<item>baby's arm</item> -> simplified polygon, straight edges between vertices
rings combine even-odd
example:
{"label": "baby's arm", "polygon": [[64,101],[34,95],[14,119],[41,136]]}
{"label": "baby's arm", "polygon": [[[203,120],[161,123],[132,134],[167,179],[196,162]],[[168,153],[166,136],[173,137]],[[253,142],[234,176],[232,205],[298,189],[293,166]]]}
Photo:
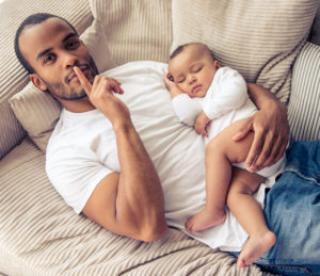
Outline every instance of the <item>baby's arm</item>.
{"label": "baby's arm", "polygon": [[179,120],[183,123],[189,126],[193,127],[198,114],[203,111],[200,103],[198,99],[191,99],[187,94],[182,92],[176,85],[175,83],[170,80],[166,74],[164,77],[164,81],[166,85],[166,86],[170,93],[172,98],[172,102],[174,110]]}
{"label": "baby's arm", "polygon": [[195,122],[194,127],[197,133],[203,136],[209,137],[208,136],[208,128],[210,124],[211,121],[206,114],[202,111],[203,112],[199,112],[201,113],[197,115]]}
{"label": "baby's arm", "polygon": [[209,89],[206,95],[202,104],[203,109],[206,114],[210,119],[214,119],[226,114],[231,111],[240,108],[249,98],[247,91],[247,86],[246,82],[239,72],[228,67],[222,67],[217,73],[217,78],[214,83]]}

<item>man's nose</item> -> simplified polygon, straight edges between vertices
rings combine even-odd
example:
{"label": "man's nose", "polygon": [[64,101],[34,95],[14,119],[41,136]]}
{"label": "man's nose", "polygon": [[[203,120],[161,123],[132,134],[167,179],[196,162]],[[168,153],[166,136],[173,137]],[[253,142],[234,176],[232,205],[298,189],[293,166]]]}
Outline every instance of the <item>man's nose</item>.
{"label": "man's nose", "polygon": [[63,57],[64,67],[67,68],[72,67],[76,65],[79,65],[79,61],[78,57],[74,54],[70,52],[65,52],[63,53]]}

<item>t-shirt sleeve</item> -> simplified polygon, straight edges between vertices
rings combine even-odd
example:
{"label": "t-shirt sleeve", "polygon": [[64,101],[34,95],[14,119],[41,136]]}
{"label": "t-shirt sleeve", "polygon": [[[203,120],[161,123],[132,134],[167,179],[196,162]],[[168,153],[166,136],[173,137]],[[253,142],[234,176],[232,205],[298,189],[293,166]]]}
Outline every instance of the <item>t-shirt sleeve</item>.
{"label": "t-shirt sleeve", "polygon": [[244,79],[240,73],[232,69],[227,67],[223,67],[217,71],[218,76],[216,80],[214,80],[207,93],[202,103],[203,110],[210,119],[214,119],[224,115],[233,110],[240,108],[248,100],[247,87],[246,83]]}
{"label": "t-shirt sleeve", "polygon": [[79,149],[62,147],[53,153],[47,153],[46,162],[46,170],[49,180],[68,205],[72,207],[76,213],[80,214],[87,201],[96,187],[100,182],[104,178],[113,171],[97,160],[95,154],[86,149]]}
{"label": "t-shirt sleeve", "polygon": [[174,110],[179,120],[187,125],[192,126],[193,126],[196,118],[198,114],[202,111],[202,107],[200,101],[199,103],[198,99],[194,99],[190,98],[187,94],[180,94],[172,99],[172,102]]}

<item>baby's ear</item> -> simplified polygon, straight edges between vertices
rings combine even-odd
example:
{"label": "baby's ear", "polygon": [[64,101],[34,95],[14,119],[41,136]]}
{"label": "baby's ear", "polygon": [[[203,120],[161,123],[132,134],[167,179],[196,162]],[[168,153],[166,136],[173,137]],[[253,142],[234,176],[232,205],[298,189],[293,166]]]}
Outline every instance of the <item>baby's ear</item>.
{"label": "baby's ear", "polygon": [[173,78],[172,74],[169,73],[168,72],[167,77],[170,81],[174,82],[174,78]]}
{"label": "baby's ear", "polygon": [[213,62],[214,65],[217,69],[221,67],[221,65],[219,61],[215,60]]}

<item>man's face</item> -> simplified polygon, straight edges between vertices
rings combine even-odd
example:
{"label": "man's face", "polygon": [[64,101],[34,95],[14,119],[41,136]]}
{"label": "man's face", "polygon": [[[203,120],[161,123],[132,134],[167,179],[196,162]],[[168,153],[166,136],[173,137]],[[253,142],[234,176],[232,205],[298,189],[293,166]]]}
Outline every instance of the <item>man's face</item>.
{"label": "man's face", "polygon": [[36,72],[30,76],[34,84],[42,91],[49,91],[56,99],[71,100],[75,100],[83,98],[86,94],[81,85],[73,70],[73,66],[78,66],[92,84],[94,77],[99,73],[96,66],[86,47],[69,25],[59,18],[50,18],[41,23],[27,27],[22,33],[19,40],[20,49],[23,55]]}
{"label": "man's face", "polygon": [[180,89],[191,97],[204,97],[213,79],[213,77],[218,67],[218,63],[212,57],[208,49],[207,49],[202,46],[194,45],[190,45],[185,47],[185,49],[170,61],[169,66],[169,72],[173,78],[173,80]]}

